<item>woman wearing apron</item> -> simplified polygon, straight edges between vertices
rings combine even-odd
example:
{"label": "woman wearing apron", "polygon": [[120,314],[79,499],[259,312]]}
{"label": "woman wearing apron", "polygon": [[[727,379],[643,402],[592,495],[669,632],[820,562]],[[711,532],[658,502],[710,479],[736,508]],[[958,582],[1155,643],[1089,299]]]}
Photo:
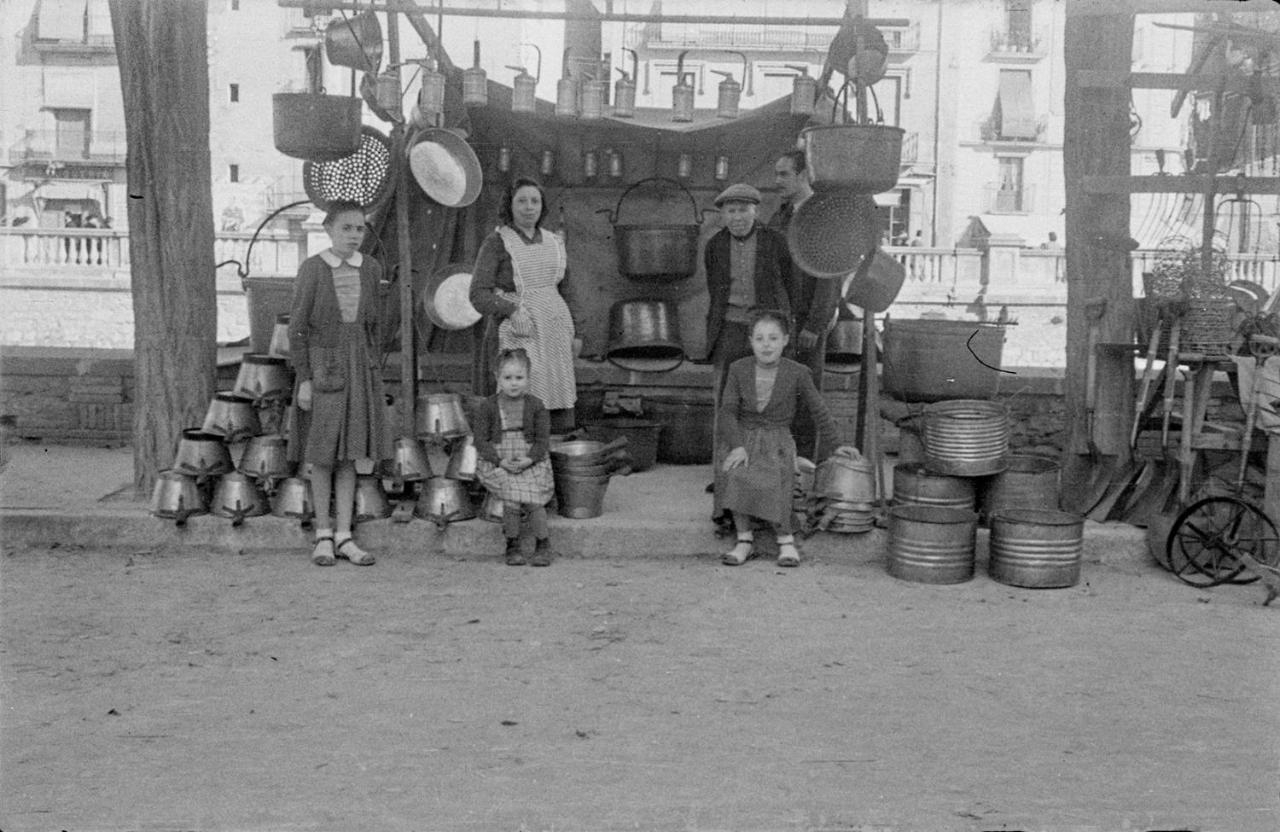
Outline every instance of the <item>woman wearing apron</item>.
{"label": "woman wearing apron", "polygon": [[493,380],[488,365],[499,350],[524,349],[530,360],[529,392],[543,402],[549,411],[552,433],[563,433],[575,427],[576,380],[573,361],[581,346],[570,309],[562,293],[569,294],[565,246],[558,236],[540,227],[548,209],[542,187],[534,180],[517,177],[508,187],[499,210],[503,224],[483,241],[477,257],[470,292],[471,304],[487,318],[486,332],[480,344],[473,378],[477,380],[476,393],[487,392]]}

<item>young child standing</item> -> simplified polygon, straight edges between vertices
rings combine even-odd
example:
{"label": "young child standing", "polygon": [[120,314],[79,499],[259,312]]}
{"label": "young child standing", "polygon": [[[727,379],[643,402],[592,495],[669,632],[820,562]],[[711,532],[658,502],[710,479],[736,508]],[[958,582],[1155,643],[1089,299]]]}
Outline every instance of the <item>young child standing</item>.
{"label": "young child standing", "polygon": [[[776,528],[779,551],[777,562],[779,566],[797,566],[801,560],[794,541],[791,510],[796,451],[791,426],[798,402],[803,398],[826,448],[838,443],[836,425],[806,366],[782,356],[789,341],[788,324],[783,313],[772,310],[757,310],[751,315],[750,344],[753,354],[730,364],[719,413],[721,437],[727,448],[721,468],[716,474],[716,492],[724,495],[723,506],[732,512],[737,539],[736,546],[721,558],[726,565],[740,566],[754,555],[752,517],[770,523]],[[840,446],[834,453],[849,455],[857,453],[851,446]]]}
{"label": "young child standing", "polygon": [[[329,205],[324,222],[332,247],[302,262],[295,285],[289,328],[291,359],[297,378],[296,402],[300,413],[293,441],[301,446],[300,463],[310,466],[310,480],[316,513],[312,563],[329,567],[340,557],[356,565],[373,565],[375,556],[359,547],[352,536],[358,465],[370,472],[388,456],[385,428],[385,399],[377,362],[378,288],[382,273],[379,262],[358,252],[367,230],[363,208],[355,202],[337,201]],[[336,526],[328,511],[332,495]]]}
{"label": "young child standing", "polygon": [[519,540],[522,516],[526,514],[535,537],[535,550],[529,562],[532,566],[549,566],[553,557],[549,542],[546,506],[555,494],[549,454],[550,422],[548,411],[541,400],[528,392],[531,363],[525,349],[517,348],[500,351],[496,363],[497,392],[480,404],[473,421],[474,444],[477,452],[477,477],[489,491],[503,500],[503,528],[506,539],[505,563],[514,566],[526,564]]}

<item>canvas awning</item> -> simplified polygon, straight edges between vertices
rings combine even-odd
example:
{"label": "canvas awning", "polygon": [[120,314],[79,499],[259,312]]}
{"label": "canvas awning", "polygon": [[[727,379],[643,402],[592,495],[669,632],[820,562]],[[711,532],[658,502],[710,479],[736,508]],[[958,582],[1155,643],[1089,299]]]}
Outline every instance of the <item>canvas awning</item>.
{"label": "canvas awning", "polygon": [[998,100],[1000,112],[1000,137],[1006,139],[1036,139],[1036,121],[1030,72],[1005,70],[1000,73]]}

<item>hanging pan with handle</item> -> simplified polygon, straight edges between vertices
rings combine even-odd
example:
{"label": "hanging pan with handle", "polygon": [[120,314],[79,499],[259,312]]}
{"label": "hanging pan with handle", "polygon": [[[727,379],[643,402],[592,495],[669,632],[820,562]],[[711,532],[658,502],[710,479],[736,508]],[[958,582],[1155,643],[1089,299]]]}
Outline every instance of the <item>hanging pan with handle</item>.
{"label": "hanging pan with handle", "polygon": [[[896,186],[899,177],[904,128],[883,124],[883,115],[876,100],[876,121],[872,123],[846,123],[809,127],[800,132],[810,181],[814,190],[837,189],[872,194],[890,190]],[[850,85],[846,85],[841,91],[846,102]]]}
{"label": "hanging pan with handle", "polygon": [[361,100],[356,97],[329,95],[322,93],[283,92],[272,95],[273,115],[273,140],[275,148],[284,155],[313,162],[329,162],[351,155],[360,149],[362,136],[361,117]]}
{"label": "hanging pan with handle", "polygon": [[817,191],[797,209],[787,230],[787,242],[793,260],[805,272],[817,278],[841,278],[854,271],[877,245],[879,226],[875,203],[870,195],[843,190]]}
{"label": "hanging pan with handle", "polygon": [[429,127],[418,130],[410,139],[407,152],[409,167],[415,181],[428,197],[446,207],[458,208],[470,205],[479,196],[483,177],[480,163],[473,149],[463,138],[450,129]]}
{"label": "hanging pan with handle", "polygon": [[[665,177],[650,177],[634,183],[622,193],[614,210],[601,209],[596,212],[607,214],[612,227],[618,259],[619,270],[627,277],[634,280],[673,281],[694,275],[697,267],[697,251],[702,215],[692,194],[678,181]],[[622,203],[633,190],[643,185],[657,182],[668,183],[677,187],[689,198],[693,212],[693,222],[688,225],[640,223],[618,223]]]}
{"label": "hanging pan with handle", "polygon": [[482,316],[470,302],[469,295],[473,277],[471,265],[456,263],[445,266],[430,277],[422,294],[422,304],[427,317],[435,326],[448,330],[460,330],[469,328],[480,320]]}

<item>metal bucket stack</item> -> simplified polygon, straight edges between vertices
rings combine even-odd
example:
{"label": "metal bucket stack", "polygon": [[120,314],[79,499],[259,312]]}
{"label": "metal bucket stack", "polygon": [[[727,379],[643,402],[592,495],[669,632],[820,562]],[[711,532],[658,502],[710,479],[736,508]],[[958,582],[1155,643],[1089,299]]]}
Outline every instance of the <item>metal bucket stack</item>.
{"label": "metal bucket stack", "polygon": [[820,513],[819,528],[836,533],[865,533],[874,526],[874,470],[871,462],[860,457],[853,459],[834,455],[816,467],[814,478],[814,492],[820,500]]}
{"label": "metal bucket stack", "polygon": [[419,395],[416,412],[416,438],[398,439],[389,471],[393,481],[403,485],[405,499],[413,501],[413,516],[431,521],[442,531],[451,523],[469,520],[478,516],[476,486],[477,455],[473,437],[460,395],[455,393],[429,393]]}

